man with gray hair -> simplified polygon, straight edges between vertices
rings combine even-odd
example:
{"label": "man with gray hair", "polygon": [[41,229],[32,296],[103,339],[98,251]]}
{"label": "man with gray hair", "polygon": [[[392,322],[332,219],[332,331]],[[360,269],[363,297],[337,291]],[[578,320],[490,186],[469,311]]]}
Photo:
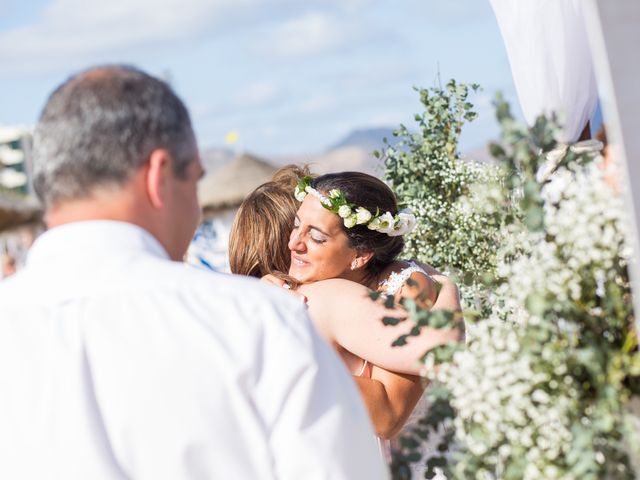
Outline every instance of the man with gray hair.
{"label": "man with gray hair", "polygon": [[197,270],[180,262],[200,218],[195,186],[203,173],[187,109],[165,83],[129,66],[94,67],[71,78],[52,93],[43,110],[34,135],[34,186],[44,205],[49,229],[34,244],[24,269],[0,285],[0,478],[15,479],[311,479],[384,478],[386,473],[376,449],[372,430],[351,378],[331,349],[318,338],[301,303],[287,294],[249,279]]}

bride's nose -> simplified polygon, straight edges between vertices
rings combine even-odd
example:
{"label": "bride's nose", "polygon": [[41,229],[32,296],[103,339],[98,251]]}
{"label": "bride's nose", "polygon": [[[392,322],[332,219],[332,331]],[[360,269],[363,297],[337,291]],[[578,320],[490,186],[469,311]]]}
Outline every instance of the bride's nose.
{"label": "bride's nose", "polygon": [[300,251],[304,249],[304,242],[302,241],[302,237],[300,233],[299,229],[292,231],[288,244],[288,248],[292,251]]}

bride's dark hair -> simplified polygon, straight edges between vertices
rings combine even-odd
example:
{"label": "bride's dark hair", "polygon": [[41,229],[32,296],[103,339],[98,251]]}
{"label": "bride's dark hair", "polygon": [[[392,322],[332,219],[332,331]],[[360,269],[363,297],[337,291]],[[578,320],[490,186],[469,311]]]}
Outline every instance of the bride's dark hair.
{"label": "bride's dark hair", "polygon": [[[325,195],[334,189],[339,189],[350,203],[365,208],[373,214],[389,212],[393,215],[398,214],[398,205],[394,194],[386,184],[374,176],[360,172],[345,171],[347,172],[332,173],[319,176],[312,181],[311,186]],[[351,228],[347,228],[342,224],[342,229],[348,238],[350,247],[362,252],[372,252],[373,256],[366,266],[365,271],[370,277],[376,277],[399,256],[404,246],[403,236],[391,236],[368,229],[366,225],[357,225]]]}

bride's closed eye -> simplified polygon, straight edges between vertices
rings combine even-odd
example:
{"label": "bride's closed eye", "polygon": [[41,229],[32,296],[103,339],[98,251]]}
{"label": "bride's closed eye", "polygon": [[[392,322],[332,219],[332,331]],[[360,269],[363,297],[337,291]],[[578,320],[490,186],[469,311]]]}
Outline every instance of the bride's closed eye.
{"label": "bride's closed eye", "polygon": [[312,232],[310,236],[311,240],[315,242],[316,243],[321,244],[325,243],[326,240],[327,239],[313,231]]}
{"label": "bride's closed eye", "polygon": [[[325,235],[312,228],[311,228],[309,232],[309,237],[314,243],[321,244],[325,243],[327,239],[326,239]],[[296,218],[293,225],[292,230],[297,230],[300,226],[300,220]]]}

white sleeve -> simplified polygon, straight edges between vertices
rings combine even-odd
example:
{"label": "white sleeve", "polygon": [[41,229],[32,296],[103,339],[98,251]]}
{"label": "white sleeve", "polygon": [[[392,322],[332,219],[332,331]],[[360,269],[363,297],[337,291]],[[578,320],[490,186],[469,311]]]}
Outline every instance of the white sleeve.
{"label": "white sleeve", "polygon": [[371,424],[354,382],[334,351],[317,335],[304,309],[300,308],[288,314],[291,328],[280,328],[265,335],[265,350],[263,375],[256,391],[258,408],[262,409],[266,421],[276,477],[282,479],[379,479],[388,478],[388,472],[379,452]]}

